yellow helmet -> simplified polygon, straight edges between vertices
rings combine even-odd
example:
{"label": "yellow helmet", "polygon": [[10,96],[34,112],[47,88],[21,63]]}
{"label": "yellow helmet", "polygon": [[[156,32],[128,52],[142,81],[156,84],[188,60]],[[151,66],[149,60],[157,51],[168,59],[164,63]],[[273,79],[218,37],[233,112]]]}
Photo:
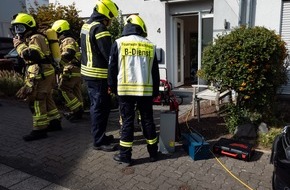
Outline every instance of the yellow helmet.
{"label": "yellow helmet", "polygon": [[113,17],[117,17],[119,13],[118,11],[118,7],[113,1],[109,0],[98,0],[96,4],[96,11],[101,14],[107,17],[108,19],[112,19]]}
{"label": "yellow helmet", "polygon": [[134,24],[140,26],[144,34],[144,37],[148,36],[147,35],[147,31],[145,23],[141,18],[140,16],[136,15],[131,15],[126,19],[126,23],[129,23]]}
{"label": "yellow helmet", "polygon": [[69,23],[65,20],[58,20],[54,22],[51,28],[58,33],[62,33],[64,31],[70,30],[70,26]]}
{"label": "yellow helmet", "polygon": [[36,23],[34,18],[32,18],[34,17],[26,13],[19,13],[13,16],[13,20],[11,22],[12,25],[20,24],[24,24],[24,25],[29,27],[31,28],[36,27]]}

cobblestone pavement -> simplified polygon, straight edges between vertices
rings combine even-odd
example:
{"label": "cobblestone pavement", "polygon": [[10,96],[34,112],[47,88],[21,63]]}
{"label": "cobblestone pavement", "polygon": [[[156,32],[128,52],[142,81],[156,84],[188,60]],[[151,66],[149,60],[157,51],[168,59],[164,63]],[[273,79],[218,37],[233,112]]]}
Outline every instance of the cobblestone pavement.
{"label": "cobblestone pavement", "polygon": [[[1,117],[0,122],[0,189],[38,190],[42,189],[67,190],[109,190],[113,189],[128,190],[143,189],[147,190],[154,189],[166,190],[170,189],[175,190],[186,190],[223,189],[227,190],[246,189],[253,189],[264,190],[271,189],[271,178],[273,167],[269,162],[270,153],[257,151],[251,161],[247,162],[226,157],[210,158],[197,161],[192,160],[183,149],[181,143],[176,143],[175,152],[167,154],[162,154],[159,161],[152,163],[149,162],[145,141],[140,131],[136,131],[133,149],[134,165],[126,168],[120,165],[113,160],[114,152],[105,152],[92,149],[92,138],[90,134],[90,119],[87,113],[82,121],[75,123],[71,123],[63,119],[63,131],[49,133],[49,137],[42,140],[30,142],[24,142],[21,137],[31,131],[32,120],[30,112],[25,103],[14,102],[0,99],[0,113]],[[108,130],[108,134],[112,134],[119,139],[118,112],[111,112],[109,120]],[[166,107],[158,106],[154,106],[154,117],[158,130],[160,126],[160,114]],[[186,114],[190,108],[190,104],[184,103],[180,108],[179,115]],[[218,160],[223,164],[221,165]]]}

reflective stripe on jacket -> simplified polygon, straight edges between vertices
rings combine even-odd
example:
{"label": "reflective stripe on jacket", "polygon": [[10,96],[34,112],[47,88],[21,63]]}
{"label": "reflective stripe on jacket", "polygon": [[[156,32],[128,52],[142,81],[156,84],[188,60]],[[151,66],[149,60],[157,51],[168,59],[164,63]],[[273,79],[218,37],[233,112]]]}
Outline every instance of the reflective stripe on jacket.
{"label": "reflective stripe on jacket", "polygon": [[[62,60],[61,63],[64,67],[65,66],[69,64],[73,64],[79,62],[81,58],[81,55],[79,46],[75,39],[71,37],[67,37],[62,40],[61,39],[60,48],[61,54],[69,53],[71,52],[75,52],[75,54],[70,56],[75,58],[71,60]],[[74,51],[69,51],[69,50],[73,50]]]}
{"label": "reflective stripe on jacket", "polygon": [[33,57],[31,57],[31,60],[25,60],[25,61],[28,66],[27,65],[26,81],[38,80],[42,80],[45,76],[53,75],[55,73],[54,69],[52,65],[49,61],[49,57],[51,56],[51,52],[49,46],[48,40],[47,39],[44,35],[38,34],[34,34],[24,43],[23,43],[18,46],[17,47],[17,51],[19,55],[22,55],[22,52],[28,50],[26,49],[30,49],[33,50],[39,54],[41,58],[39,62],[33,61]]}
{"label": "reflective stripe on jacket", "polygon": [[118,83],[117,89],[118,95],[123,96],[127,95],[138,96],[152,96],[153,92],[153,88],[152,69],[155,52],[155,45],[145,38],[137,35],[131,35],[122,37],[116,40],[119,55],[118,58],[118,62],[119,72],[117,77]]}
{"label": "reflective stripe on jacket", "polygon": [[112,44],[111,35],[107,29],[105,25],[99,22],[93,22],[91,23],[86,23],[82,26],[81,33],[81,48],[82,52],[81,57],[81,73],[84,77],[84,79],[92,80],[93,79],[106,79],[108,76],[108,65],[110,49]]}

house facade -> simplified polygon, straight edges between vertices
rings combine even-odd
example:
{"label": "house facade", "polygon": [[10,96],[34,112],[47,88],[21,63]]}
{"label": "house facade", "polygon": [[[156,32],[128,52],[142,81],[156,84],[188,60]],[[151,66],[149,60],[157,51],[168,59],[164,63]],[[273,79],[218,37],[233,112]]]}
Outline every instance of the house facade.
{"label": "house facade", "polygon": [[12,16],[20,12],[27,12],[27,9],[28,11],[30,7],[35,7],[35,3],[37,3],[39,5],[47,5],[49,4],[49,0],[1,0],[0,3],[0,37],[12,37],[9,29],[10,27]]}
{"label": "house facade", "polygon": [[23,7],[24,3],[25,5],[25,0],[1,0],[0,7],[0,37],[12,37],[9,29],[12,17],[12,16],[19,12],[24,10]]}
{"label": "house facade", "polygon": [[[131,14],[139,14],[144,20],[147,26],[148,34],[148,38],[157,45],[158,51],[159,65],[161,73],[161,77],[166,79],[172,83],[173,87],[192,84],[201,84],[205,82],[195,77],[196,71],[202,67],[201,62],[202,52],[203,48],[219,34],[229,32],[234,28],[242,24],[250,26],[263,26],[274,31],[282,36],[286,43],[290,44],[290,0],[239,0],[235,1],[231,0],[140,0],[115,0],[119,7],[124,17]],[[34,4],[27,0],[2,0],[0,14],[0,36],[10,36],[9,30],[11,18],[14,14],[23,10],[23,5],[30,6]],[[90,16],[95,5],[95,0],[78,1],[74,0],[39,0],[38,3],[51,3],[65,5],[70,5],[74,2],[77,9],[80,10],[80,16],[86,18]],[[282,88],[282,94],[290,94],[290,85],[287,85]],[[11,5],[7,9],[7,4]]]}

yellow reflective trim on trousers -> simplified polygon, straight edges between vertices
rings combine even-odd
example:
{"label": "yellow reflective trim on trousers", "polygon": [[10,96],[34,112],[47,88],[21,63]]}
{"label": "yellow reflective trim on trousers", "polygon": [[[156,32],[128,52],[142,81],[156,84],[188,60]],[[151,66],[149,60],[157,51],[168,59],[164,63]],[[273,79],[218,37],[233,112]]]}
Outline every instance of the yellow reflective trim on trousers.
{"label": "yellow reflective trim on trousers", "polygon": [[50,120],[57,119],[61,118],[61,117],[57,109],[56,108],[52,110],[47,113],[48,115],[48,119]]}
{"label": "yellow reflective trim on trousers", "polygon": [[[48,76],[53,74],[56,72],[53,70],[49,70],[51,71],[47,71],[43,73],[45,75],[43,76]],[[43,78],[42,77],[41,74],[39,74],[34,78],[39,79]]]}
{"label": "yellow reflective trim on trousers", "polygon": [[36,119],[38,120],[45,119],[47,119],[47,114],[42,114],[44,115],[36,115],[32,117]]}
{"label": "yellow reflective trim on trousers", "polygon": [[[61,91],[62,95],[64,98],[66,102],[70,102],[69,96],[68,98],[66,91],[65,93],[65,91]],[[68,105],[69,104],[65,105],[68,106]]]}
{"label": "yellow reflective trim on trousers", "polygon": [[106,68],[96,68],[88,67],[84,65],[82,65],[81,68],[81,73],[82,75],[96,78],[107,78],[108,76],[108,69]]}
{"label": "yellow reflective trim on trousers", "polygon": [[46,121],[35,121],[37,120],[33,121],[33,126],[36,127],[41,126],[48,125],[49,121],[48,120]]}
{"label": "yellow reflective trim on trousers", "polygon": [[71,77],[81,77],[81,73],[73,73],[69,74],[62,74],[62,76]]}
{"label": "yellow reflective trim on trousers", "polygon": [[152,145],[158,142],[156,141],[158,140],[157,137],[156,138],[152,140],[147,140],[149,139],[146,140],[147,144]]}
{"label": "yellow reflective trim on trousers", "polygon": [[35,116],[41,116],[41,114],[39,105],[39,101],[34,101],[34,106]]}
{"label": "yellow reflective trim on trousers", "polygon": [[125,142],[120,140],[120,144],[121,146],[131,148],[133,146],[133,142]]}
{"label": "yellow reflective trim on trousers", "polygon": [[68,94],[64,91],[61,91],[64,98],[67,103],[66,105],[67,107],[71,107],[72,105],[77,103],[78,101],[78,99],[76,97],[71,100],[69,98],[67,95]]}
{"label": "yellow reflective trim on trousers", "polygon": [[57,108],[54,109],[49,111],[48,114],[49,115],[58,114],[58,112]]}
{"label": "yellow reflective trim on trousers", "polygon": [[65,91],[61,91],[62,95],[67,103],[66,105],[69,109],[73,111],[74,110],[80,107],[81,105],[82,107],[82,103],[80,102],[79,101],[76,97],[72,100],[70,100]]}
{"label": "yellow reflective trim on trousers", "polygon": [[76,77],[81,77],[81,74],[79,73],[72,73],[71,76]]}
{"label": "yellow reflective trim on trousers", "polygon": [[82,105],[80,102],[77,102],[75,105],[70,107],[70,108],[72,111],[78,108]]}

